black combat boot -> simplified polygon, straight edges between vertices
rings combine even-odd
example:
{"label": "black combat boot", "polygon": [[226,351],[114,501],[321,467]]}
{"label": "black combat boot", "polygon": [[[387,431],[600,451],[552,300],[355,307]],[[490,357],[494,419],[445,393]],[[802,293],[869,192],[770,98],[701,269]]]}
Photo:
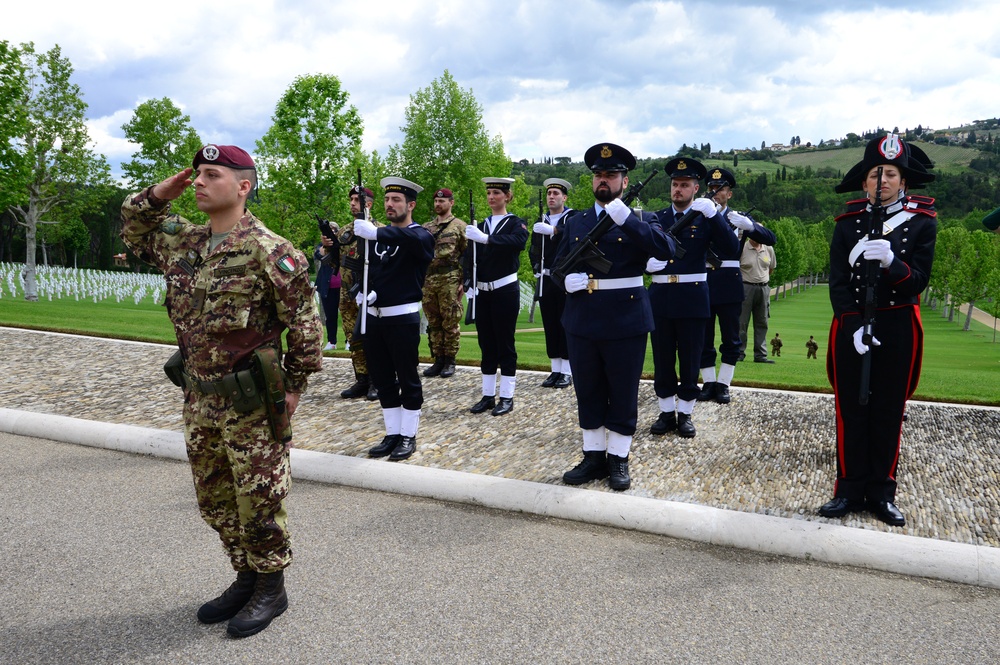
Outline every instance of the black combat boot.
{"label": "black combat boot", "polygon": [[697,401],[708,401],[714,399],[717,383],[715,382],[705,382],[702,387],[701,391],[697,397]]}
{"label": "black combat boot", "polygon": [[607,456],[609,474],[608,479],[609,486],[612,490],[619,491],[623,491],[629,489],[631,484],[628,466],[628,456],[620,457],[609,453]]}
{"label": "black combat boot", "polygon": [[436,356],[435,361],[431,366],[425,369],[421,374],[425,377],[436,377],[440,375],[444,367],[445,358],[442,356]]}
{"label": "black combat boot", "polygon": [[349,399],[365,396],[368,392],[370,387],[369,375],[355,372],[356,382],[347,389],[341,392],[340,395],[342,398]]}
{"label": "black combat boot", "polygon": [[563,474],[563,482],[569,485],[579,485],[594,480],[602,479],[607,477],[609,473],[608,462],[608,456],[605,451],[584,451],[584,456],[583,461],[571,470]]}
{"label": "black combat boot", "polygon": [[674,431],[677,427],[677,422],[675,412],[660,412],[658,418],[650,428],[650,433],[656,435],[662,435],[669,431]]}
{"label": "black combat boot", "polygon": [[253,594],[258,574],[254,571],[238,571],[236,580],[219,596],[201,606],[197,613],[197,617],[200,622],[207,624],[213,624],[230,619],[237,614],[249,600]]}
{"label": "black combat boot", "polygon": [[366,395],[366,399],[369,401],[374,401],[378,400],[378,391],[373,383],[369,385]]}
{"label": "black combat boot", "polygon": [[440,373],[440,377],[445,378],[451,377],[455,374],[456,370],[455,358],[450,356],[446,356]]}
{"label": "black combat boot", "polygon": [[677,416],[677,434],[684,438],[693,438],[697,433],[690,414],[678,413]]}
{"label": "black combat boot", "polygon": [[281,614],[287,609],[288,601],[284,586],[283,570],[271,573],[258,573],[255,589],[250,599],[236,615],[230,620],[227,630],[228,634],[233,637],[245,637],[253,635],[265,629],[273,619]]}

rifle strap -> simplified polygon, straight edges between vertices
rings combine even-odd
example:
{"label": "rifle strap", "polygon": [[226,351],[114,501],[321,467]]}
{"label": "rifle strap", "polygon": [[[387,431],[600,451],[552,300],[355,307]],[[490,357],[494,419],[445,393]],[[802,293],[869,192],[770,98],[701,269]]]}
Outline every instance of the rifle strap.
{"label": "rifle strap", "polygon": [[[889,235],[893,230],[921,212],[922,211],[908,211],[899,212],[883,224],[883,236]],[[864,244],[869,239],[866,233],[858,242],[850,252],[848,263],[852,267],[864,251]]]}

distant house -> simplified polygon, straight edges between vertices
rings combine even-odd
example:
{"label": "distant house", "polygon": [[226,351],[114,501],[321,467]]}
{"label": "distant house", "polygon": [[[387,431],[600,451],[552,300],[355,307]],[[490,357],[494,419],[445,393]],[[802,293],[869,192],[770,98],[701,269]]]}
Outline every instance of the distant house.
{"label": "distant house", "polygon": [[770,145],[770,150],[773,152],[783,152],[791,150],[792,148],[791,146],[778,143]]}
{"label": "distant house", "polygon": [[128,267],[128,263],[127,258],[125,253],[113,255],[113,259],[115,267]]}

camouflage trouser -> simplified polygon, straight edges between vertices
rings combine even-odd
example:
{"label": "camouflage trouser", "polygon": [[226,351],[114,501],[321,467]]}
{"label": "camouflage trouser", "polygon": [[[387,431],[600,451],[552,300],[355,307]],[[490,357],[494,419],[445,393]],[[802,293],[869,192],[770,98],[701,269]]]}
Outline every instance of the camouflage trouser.
{"label": "camouflage trouser", "polygon": [[198,502],[203,519],[218,532],[235,571],[275,572],[288,566],[292,559],[285,501],[291,482],[289,447],[274,441],[263,405],[249,413],[239,414],[232,409],[228,399],[221,396],[198,394],[188,391],[184,407],[185,437]]}
{"label": "camouflage trouser", "polygon": [[342,284],[340,292],[340,301],[339,306],[345,339],[350,346],[350,352],[354,371],[358,374],[369,374],[363,344],[355,344],[353,338],[353,332],[359,312],[359,308],[353,296],[350,292],[354,282],[350,272],[345,270],[342,274]]}
{"label": "camouflage trouser", "polygon": [[463,315],[462,300],[459,290],[461,286],[462,273],[460,269],[449,272],[433,275],[429,273],[426,277],[423,292],[423,310],[428,321],[427,330],[430,352],[433,357],[454,357],[458,354],[460,342],[460,331],[459,324]]}

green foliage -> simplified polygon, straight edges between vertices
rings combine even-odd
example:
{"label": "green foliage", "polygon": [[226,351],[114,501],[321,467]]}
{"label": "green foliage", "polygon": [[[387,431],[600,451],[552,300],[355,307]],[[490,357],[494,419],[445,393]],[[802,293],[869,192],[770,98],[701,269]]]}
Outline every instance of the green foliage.
{"label": "green foliage", "polygon": [[355,170],[361,160],[360,144],[363,128],[361,116],[356,108],[347,104],[349,96],[335,75],[316,74],[297,77],[278,101],[272,120],[273,124],[256,144],[260,200],[252,208],[267,226],[299,247],[309,246],[318,236],[315,214],[331,220],[348,218],[348,191],[356,179]]}
{"label": "green foliage", "polygon": [[[131,160],[122,164],[123,171],[128,180],[128,187],[133,192],[157,183],[190,166],[195,155],[203,144],[197,133],[191,126],[190,117],[182,112],[168,97],[146,101],[138,105],[129,121],[122,125],[125,136],[130,142],[139,146]],[[189,188],[181,196],[171,202],[171,211],[195,222],[205,222],[207,217],[197,209],[193,188]]]}

